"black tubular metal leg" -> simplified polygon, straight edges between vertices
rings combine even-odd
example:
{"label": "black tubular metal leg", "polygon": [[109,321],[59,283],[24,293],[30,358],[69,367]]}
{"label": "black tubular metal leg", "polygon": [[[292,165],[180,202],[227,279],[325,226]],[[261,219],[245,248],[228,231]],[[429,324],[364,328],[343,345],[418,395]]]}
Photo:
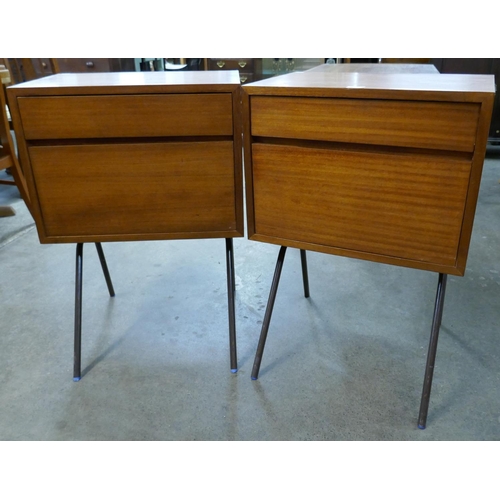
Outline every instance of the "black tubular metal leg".
{"label": "black tubular metal leg", "polygon": [[307,264],[306,251],[301,249],[300,251],[301,259],[302,272],[304,289],[304,295],[307,299],[309,296],[309,286],[308,273]]}
{"label": "black tubular metal leg", "polygon": [[233,290],[235,293],[236,289],[235,269],[234,258],[234,252],[233,241],[231,238],[231,244],[230,242],[231,250],[230,254],[231,256],[231,265],[233,281]]}
{"label": "black tubular metal leg", "polygon": [[284,260],[287,247],[283,246],[280,249],[273,279],[267,306],[264,318],[259,341],[252,371],[251,378],[253,380],[257,380],[264,349],[270,322],[276,296]]}
{"label": "black tubular metal leg", "polygon": [[75,287],[75,300],[74,349],[73,380],[78,382],[81,378],[81,338],[82,316],[82,294],[83,272],[83,243],[78,243],[76,247],[76,264]]}
{"label": "black tubular metal leg", "polygon": [[110,296],[114,298],[115,294],[113,286],[109,272],[104,254],[101,243],[95,243],[97,251],[101,265],[105,278]]}
{"label": "black tubular metal leg", "polygon": [[231,372],[236,373],[238,368],[237,363],[236,335],[235,314],[235,282],[234,259],[233,241],[232,238],[226,238],[226,254],[227,276],[228,302],[229,326],[230,354],[230,360]]}
{"label": "black tubular metal leg", "polygon": [[418,420],[418,427],[425,430],[429,404],[432,382],[436,356],[439,332],[441,324],[442,318],[447,279],[447,275],[440,273],[437,288],[434,313],[431,331],[431,334],[427,359],[420,409]]}

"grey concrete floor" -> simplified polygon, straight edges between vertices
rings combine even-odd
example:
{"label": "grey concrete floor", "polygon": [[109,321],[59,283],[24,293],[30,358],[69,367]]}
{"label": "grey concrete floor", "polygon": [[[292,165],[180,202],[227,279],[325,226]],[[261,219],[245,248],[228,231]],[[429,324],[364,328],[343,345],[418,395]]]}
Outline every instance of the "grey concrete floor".
{"label": "grey concrete floor", "polygon": [[0,186],[0,204],[12,203],[18,214],[0,221],[0,440],[107,440],[289,441],[293,440],[496,441],[500,439],[500,183],[500,155],[492,154],[486,160],[466,276],[449,278],[426,431],[416,428],[437,280],[437,274],[308,252],[311,298],[303,297],[299,250],[288,249],[259,379],[251,382],[250,375],[279,247],[235,238],[236,308],[239,371],[232,375],[229,364],[227,306],[224,240],[168,241],[103,244],[117,296],[110,299],[93,245],[84,246],[83,376],[80,382],[72,381],[75,245],[41,245],[29,214],[12,187]]}

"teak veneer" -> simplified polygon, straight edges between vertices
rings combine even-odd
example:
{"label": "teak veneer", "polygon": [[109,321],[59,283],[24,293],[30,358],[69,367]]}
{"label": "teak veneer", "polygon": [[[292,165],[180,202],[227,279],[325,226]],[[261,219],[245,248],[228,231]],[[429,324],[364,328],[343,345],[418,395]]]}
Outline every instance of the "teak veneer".
{"label": "teak veneer", "polygon": [[248,236],[253,240],[281,245],[251,378],[257,378],[287,246],[300,248],[305,296],[309,296],[306,249],[440,273],[418,424],[425,429],[439,330],[441,324],[447,274],[463,275],[465,271],[495,92],[493,75],[438,75],[433,67],[391,66],[344,68],[325,65],[310,71],[289,74],[246,85],[241,96],[238,72],[123,73],[55,75],[8,88],[9,99],[38,234],[42,243],[77,243],[77,274],[75,318],[75,379],[79,379],[82,243],[95,241],[110,294],[114,294],[100,242],[151,239],[226,237],[231,366],[236,371],[233,237],[243,236],[242,131],[244,139]]}
{"label": "teak veneer", "polygon": [[95,242],[110,295],[115,296],[101,243],[115,241],[201,238],[226,238],[230,362],[232,372],[237,371],[234,291],[235,287],[233,239],[244,235],[240,82],[238,71],[222,72],[189,72],[59,74],[13,86],[8,91],[21,162],[27,179],[33,213],[41,243],[76,243],[74,381],[81,379],[81,355],[83,243]]}
{"label": "teak veneer", "polygon": [[300,248],[305,297],[309,296],[306,249],[382,263],[438,272],[439,276],[418,424],[423,430],[426,424],[440,326],[442,318],[447,274],[464,275],[493,106],[495,88],[493,76],[439,75],[432,66],[416,69],[412,66],[382,65],[358,65],[354,70],[347,65],[324,65],[306,72],[286,75],[244,86],[243,103],[247,214],[249,239],[281,245],[252,371],[252,379],[257,380],[287,247]]}
{"label": "teak veneer", "polygon": [[8,89],[14,124],[18,138],[20,157],[25,173],[41,243],[95,242],[183,238],[238,237],[244,235],[241,144],[240,85],[237,71],[215,72],[59,74],[13,86]]}
{"label": "teak veneer", "polygon": [[245,154],[249,238],[254,240],[462,276],[465,269],[481,175],[494,96],[494,84],[492,76],[423,74],[334,72],[326,64],[325,68],[281,76],[243,86]]}

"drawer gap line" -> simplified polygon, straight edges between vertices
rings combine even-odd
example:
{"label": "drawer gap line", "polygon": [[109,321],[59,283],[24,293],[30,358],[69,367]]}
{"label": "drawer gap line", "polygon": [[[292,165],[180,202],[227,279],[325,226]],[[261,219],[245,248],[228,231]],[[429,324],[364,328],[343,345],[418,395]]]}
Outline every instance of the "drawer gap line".
{"label": "drawer gap line", "polygon": [[225,142],[232,142],[234,138],[231,134],[227,136],[188,136],[152,137],[127,137],[105,138],[90,138],[46,139],[30,140],[26,141],[29,146],[53,146],[76,145],[95,145],[118,144],[131,144],[138,143],[143,144],[147,143],[151,144],[160,143],[172,143]]}

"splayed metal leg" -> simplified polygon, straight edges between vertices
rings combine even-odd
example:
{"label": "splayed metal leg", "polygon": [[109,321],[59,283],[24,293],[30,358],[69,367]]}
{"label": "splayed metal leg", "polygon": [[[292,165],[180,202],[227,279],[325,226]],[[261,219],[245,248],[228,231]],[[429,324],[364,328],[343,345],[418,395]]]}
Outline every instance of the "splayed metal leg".
{"label": "splayed metal leg", "polygon": [[[81,378],[81,342],[82,320],[82,306],[83,284],[83,243],[78,243],[76,247],[76,262],[75,285],[75,307],[74,330],[74,352],[73,375],[73,380],[78,382]],[[114,290],[109,272],[102,247],[100,243],[96,243],[96,248],[107,285],[109,293],[111,297],[115,296]]]}
{"label": "splayed metal leg", "polygon": [[83,243],[78,243],[76,247],[76,264],[75,287],[75,301],[74,334],[74,353],[73,376],[73,381],[79,381],[81,378],[81,337],[82,315],[82,295],[83,273]]}
{"label": "splayed metal leg", "polygon": [[109,272],[104,254],[101,243],[95,243],[97,251],[101,265],[105,278],[109,293],[111,297],[115,297],[115,294],[113,286]]}
{"label": "splayed metal leg", "polygon": [[277,261],[275,272],[272,283],[270,293],[262,327],[258,346],[251,375],[252,380],[257,380],[261,362],[273,309],[278,287],[286,251],[287,247],[283,246],[280,249]]}
{"label": "splayed metal leg", "polygon": [[233,238],[226,238],[226,254],[227,276],[228,302],[229,328],[230,350],[230,360],[231,372],[236,373],[238,368],[237,365],[236,331],[235,318],[235,280],[234,259]]}
{"label": "splayed metal leg", "polygon": [[440,273],[438,282],[432,326],[424,380],[420,409],[418,420],[418,427],[425,430],[428,411],[433,375],[435,363],[439,332],[442,318],[447,279],[447,275]]}
{"label": "splayed metal leg", "polygon": [[307,299],[309,296],[309,284],[308,275],[307,262],[306,251],[301,249],[300,251],[301,261],[302,271],[304,290],[304,295]]}

